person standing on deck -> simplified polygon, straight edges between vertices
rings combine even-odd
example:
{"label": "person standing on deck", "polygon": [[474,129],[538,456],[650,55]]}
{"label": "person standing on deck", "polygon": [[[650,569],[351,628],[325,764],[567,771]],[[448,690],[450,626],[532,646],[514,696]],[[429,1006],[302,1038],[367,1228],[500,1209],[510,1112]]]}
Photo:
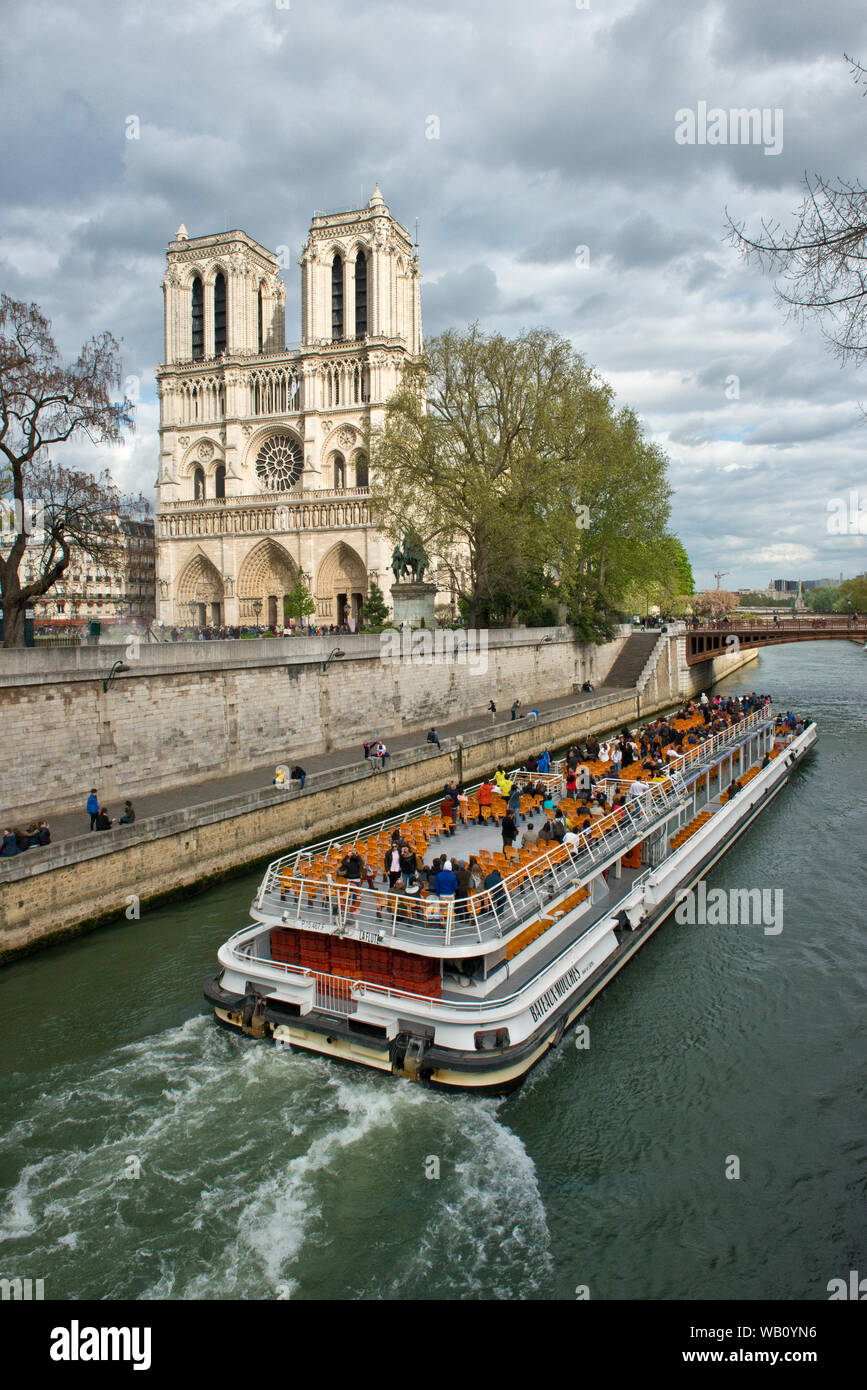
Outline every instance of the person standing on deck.
{"label": "person standing on deck", "polygon": [[504,850],[513,845],[518,833],[516,822],[512,814],[508,810],[501,824],[501,828]]}

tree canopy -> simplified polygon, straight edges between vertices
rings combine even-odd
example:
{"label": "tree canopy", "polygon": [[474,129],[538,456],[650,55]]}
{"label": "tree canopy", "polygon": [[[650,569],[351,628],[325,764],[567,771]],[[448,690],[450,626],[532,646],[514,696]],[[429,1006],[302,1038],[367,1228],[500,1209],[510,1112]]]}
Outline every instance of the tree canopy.
{"label": "tree canopy", "polygon": [[371,436],[372,504],[378,523],[395,539],[410,527],[449,576],[471,626],[520,618],[531,621],[553,603],[565,605],[569,618],[592,635],[603,635],[607,613],[618,610],[631,589],[651,578],[669,577],[677,558],[667,533],[670,495],[665,454],[645,439],[634,411],[615,408],[612,391],[564,338],[538,328],[513,339],[485,334],[475,324],[462,334],[452,330],[428,342],[424,356],[405,368],[401,387],[387,402],[385,424]]}
{"label": "tree canopy", "polygon": [[[4,517],[3,544],[0,550],[0,587],[4,616],[4,646],[23,646],[25,610],[33,598],[47,592],[65,572],[75,549],[110,567],[116,556],[116,534],[112,517],[117,514],[121,498],[106,472],[97,478],[87,472],[66,469],[51,459],[50,450],[85,434],[94,443],[118,442],[125,428],[132,428],[132,402],[112,402],[111,393],[120,383],[119,344],[106,332],[86,343],[73,366],[63,365],[48,322],[37,306],[13,300],[4,294],[0,301],[0,499]],[[35,576],[24,584],[19,569],[26,553],[34,560]]]}

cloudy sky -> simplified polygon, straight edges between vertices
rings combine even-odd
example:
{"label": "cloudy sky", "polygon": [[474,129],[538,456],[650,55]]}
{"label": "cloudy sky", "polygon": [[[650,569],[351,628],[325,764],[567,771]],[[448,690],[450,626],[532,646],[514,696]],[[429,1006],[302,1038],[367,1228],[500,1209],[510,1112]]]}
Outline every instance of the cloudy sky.
{"label": "cloudy sky", "polygon": [[[867,9],[859,0],[533,0],[146,0],[87,0],[83,6],[35,1],[4,10],[2,55],[4,127],[0,143],[0,289],[41,305],[67,354],[105,327],[123,341],[124,372],[142,380],[135,437],[109,454],[78,450],[89,466],[109,466],[123,486],[152,492],[157,456],[153,370],[161,354],[164,251],[182,219],[193,236],[241,226],[268,247],[289,246],[287,336],[298,340],[300,253],[313,209],[353,208],[369,198],[378,179],[392,212],[411,230],[419,218],[425,333],[472,322],[509,334],[540,324],[567,336],[637,413],[671,460],[674,526],[688,549],[699,586],[712,586],[714,570],[728,571],[723,586],[765,585],[772,577],[835,578],[867,568],[867,537],[828,534],[828,502],[856,491],[867,510],[866,369],[838,366],[814,326],[786,321],[765,275],[743,262],[726,239],[725,210],[757,230],[762,217],[788,218],[799,202],[804,171],[853,179],[864,177],[867,98],[852,80],[843,52],[867,62]],[[709,108],[768,108],[768,144],[679,144],[676,112]]]}

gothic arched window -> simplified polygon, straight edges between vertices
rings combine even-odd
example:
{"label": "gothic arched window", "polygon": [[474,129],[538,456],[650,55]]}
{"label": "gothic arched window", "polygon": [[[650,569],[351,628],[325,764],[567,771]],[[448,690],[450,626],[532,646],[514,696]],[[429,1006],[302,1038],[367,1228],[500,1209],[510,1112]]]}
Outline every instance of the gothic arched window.
{"label": "gothic arched window", "polygon": [[356,486],[360,488],[369,486],[369,469],[367,457],[363,454],[358,454],[356,461]]}
{"label": "gothic arched window", "polygon": [[342,340],[344,336],[343,283],[343,264],[340,254],[335,254],[332,264],[332,340]]}
{"label": "gothic arched window", "polygon": [[225,466],[219,464],[215,471],[215,494],[216,498],[225,498],[225,479],[226,473]]}
{"label": "gothic arched window", "polygon": [[205,475],[202,468],[196,468],[193,475],[194,489],[194,500],[205,500]]}
{"label": "gothic arched window", "polygon": [[204,320],[203,287],[201,279],[197,277],[193,280],[192,289],[192,356],[194,360],[204,358]]}
{"label": "gothic arched window", "polygon": [[221,271],[216,277],[214,284],[214,351],[217,356],[226,352],[227,338],[226,282]]}
{"label": "gothic arched window", "polygon": [[367,260],[363,251],[359,251],[355,263],[355,339],[363,339],[368,333],[367,307]]}

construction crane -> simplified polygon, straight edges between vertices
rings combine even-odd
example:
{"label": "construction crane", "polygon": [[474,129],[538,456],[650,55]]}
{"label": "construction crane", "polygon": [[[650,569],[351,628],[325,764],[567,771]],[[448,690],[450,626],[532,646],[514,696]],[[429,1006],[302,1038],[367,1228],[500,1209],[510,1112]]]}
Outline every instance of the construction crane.
{"label": "construction crane", "polygon": [[714,576],[716,580],[716,589],[719,590],[720,586],[720,582],[721,578],[726,576],[731,572],[725,571],[727,572],[714,572]]}

